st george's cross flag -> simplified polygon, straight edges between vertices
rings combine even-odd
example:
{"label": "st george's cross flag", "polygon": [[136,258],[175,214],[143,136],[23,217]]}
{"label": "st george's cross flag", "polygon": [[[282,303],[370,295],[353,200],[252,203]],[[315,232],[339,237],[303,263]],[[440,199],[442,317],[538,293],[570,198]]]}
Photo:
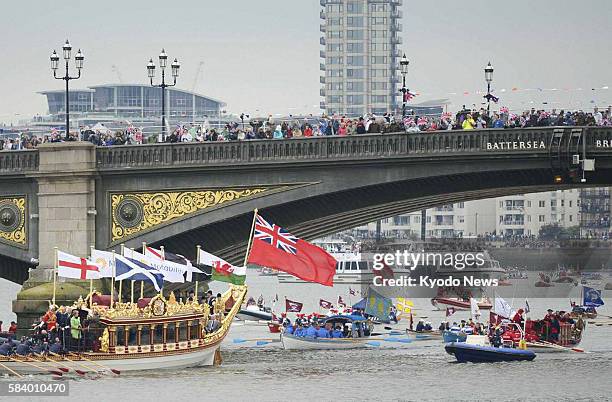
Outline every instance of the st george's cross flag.
{"label": "st george's cross flag", "polygon": [[251,250],[247,262],[259,265],[277,269],[295,276],[305,281],[318,283],[328,286],[333,286],[333,278],[337,261],[323,249],[298,238],[279,226],[267,221],[262,217],[257,215]]}
{"label": "st george's cross flag", "polygon": [[99,272],[100,268],[98,265],[84,258],[81,258],[64,252],[58,251],[57,254],[57,262],[58,276],[62,277],[86,280],[91,279],[98,279],[101,277]]}

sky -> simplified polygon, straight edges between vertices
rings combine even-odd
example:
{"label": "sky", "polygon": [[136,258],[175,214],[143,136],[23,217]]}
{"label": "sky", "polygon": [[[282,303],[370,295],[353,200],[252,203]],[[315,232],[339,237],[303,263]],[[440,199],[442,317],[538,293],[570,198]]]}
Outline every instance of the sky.
{"label": "sky", "polygon": [[[81,48],[86,56],[82,79],[70,82],[75,89],[105,83],[147,83],[146,65],[151,56],[155,60],[163,46],[171,59],[176,57],[182,63],[177,87],[198,92],[227,102],[227,112],[256,115],[300,113],[319,113],[319,70],[320,4],[313,0],[175,0],[171,2],[106,0],[61,2],[27,1],[4,2],[0,35],[2,39],[2,72],[0,76],[0,121],[15,121],[46,112],[46,100],[37,91],[62,88],[63,82],[52,78],[49,57],[53,49],[59,50],[67,37],[75,49]],[[408,87],[419,94],[413,102],[450,97],[453,108],[480,102],[485,86],[483,68],[489,60],[495,68],[493,87],[503,104],[515,109],[541,106],[544,101],[551,107],[588,107],[612,104],[610,68],[612,60],[612,0],[537,0],[494,1],[488,0],[451,0],[419,1],[403,0],[403,43],[400,48],[409,57]]]}

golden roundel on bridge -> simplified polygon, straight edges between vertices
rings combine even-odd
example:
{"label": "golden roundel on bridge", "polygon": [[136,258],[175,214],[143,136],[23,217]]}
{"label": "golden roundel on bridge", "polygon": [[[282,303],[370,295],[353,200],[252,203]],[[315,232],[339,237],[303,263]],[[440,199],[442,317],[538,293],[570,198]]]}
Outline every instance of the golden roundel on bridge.
{"label": "golden roundel on bridge", "polygon": [[25,218],[26,206],[26,196],[13,196],[11,197],[0,198],[0,241],[4,241],[16,244],[21,247],[26,245],[27,240],[26,233],[26,222]]}
{"label": "golden roundel on bridge", "polygon": [[138,199],[134,197],[124,197],[117,206],[114,212],[116,221],[122,226],[128,228],[136,227],[143,221],[144,213],[142,202]]}

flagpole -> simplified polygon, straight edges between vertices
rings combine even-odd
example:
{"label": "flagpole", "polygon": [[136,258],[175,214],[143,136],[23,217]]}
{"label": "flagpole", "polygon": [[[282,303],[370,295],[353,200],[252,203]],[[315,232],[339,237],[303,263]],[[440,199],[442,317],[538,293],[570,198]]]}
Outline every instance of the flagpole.
{"label": "flagpole", "polygon": [[111,298],[110,307],[113,308],[114,300],[114,289],[115,283],[116,269],[115,252],[113,249],[112,254],[112,267],[111,288]]}
{"label": "flagpole", "polygon": [[[200,264],[200,260],[201,246],[199,245],[197,245],[196,262],[197,266],[198,265]],[[199,283],[197,279],[195,282],[195,290],[194,295],[196,302],[198,302],[199,304],[198,291],[198,285]]]}
{"label": "flagpole", "polygon": [[[144,280],[142,280],[140,286],[140,299],[144,299]],[[142,242],[142,254],[146,256],[146,242]]]}
{"label": "flagpole", "polygon": [[58,248],[54,246],[54,260],[53,281],[53,290],[52,301],[52,305],[55,306],[56,300],[56,276],[58,268]]}
{"label": "flagpole", "polygon": [[[89,291],[90,296],[90,300],[89,305],[90,303],[90,309],[94,308],[93,307],[93,300],[92,302],[93,296],[93,279],[90,279],[90,293]],[[94,247],[92,244],[90,247],[90,259],[91,257],[92,252],[93,254]]]}
{"label": "flagpole", "polygon": [[[162,260],[166,261],[165,260],[165,249],[163,245],[161,246],[160,247],[161,254],[162,256]],[[165,282],[162,282],[162,286],[159,293],[163,298],[163,286]]]}
{"label": "flagpole", "polygon": [[258,209],[256,208],[255,207],[252,223],[249,234],[249,239],[247,245],[246,254],[245,252],[244,267],[248,266],[247,265],[248,257],[249,255],[252,242],[253,233],[257,215],[258,213]]}
{"label": "flagpole", "polygon": [[131,283],[131,294],[130,301],[132,305],[134,302],[134,282],[136,281],[132,280]]}

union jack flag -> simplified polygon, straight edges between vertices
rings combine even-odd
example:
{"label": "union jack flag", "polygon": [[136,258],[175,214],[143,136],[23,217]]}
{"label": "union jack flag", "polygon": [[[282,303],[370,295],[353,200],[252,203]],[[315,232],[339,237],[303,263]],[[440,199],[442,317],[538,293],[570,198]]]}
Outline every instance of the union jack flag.
{"label": "union jack flag", "polygon": [[290,254],[296,255],[297,252],[296,245],[298,238],[294,236],[284,229],[274,224],[269,223],[259,215],[257,215],[257,221],[256,221],[254,237]]}

